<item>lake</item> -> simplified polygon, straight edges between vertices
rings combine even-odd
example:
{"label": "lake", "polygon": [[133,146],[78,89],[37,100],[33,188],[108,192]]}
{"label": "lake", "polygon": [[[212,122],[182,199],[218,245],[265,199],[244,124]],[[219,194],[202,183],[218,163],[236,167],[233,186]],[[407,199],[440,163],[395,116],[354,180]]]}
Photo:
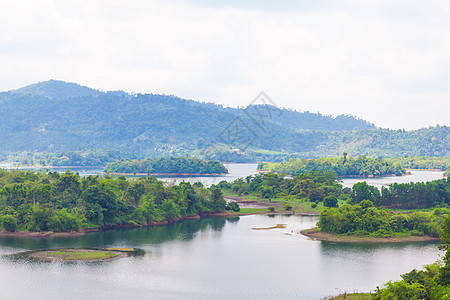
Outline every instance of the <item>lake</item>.
{"label": "lake", "polygon": [[[92,233],[80,237],[41,239],[31,239],[0,237],[0,299],[59,299],[63,298],[128,299],[148,298],[157,299],[316,299],[346,291],[371,291],[388,280],[399,280],[401,274],[437,260],[441,253],[433,243],[375,244],[338,244],[312,240],[298,233],[303,229],[314,227],[318,218],[314,216],[253,215],[227,219],[218,217],[184,221],[169,225],[134,229],[123,229]],[[136,247],[146,250],[146,255],[99,263],[80,262],[76,263],[35,263],[11,259],[8,255],[26,250],[49,249],[59,247]],[[251,230],[255,227],[269,227],[277,224],[286,224],[286,229]]]}

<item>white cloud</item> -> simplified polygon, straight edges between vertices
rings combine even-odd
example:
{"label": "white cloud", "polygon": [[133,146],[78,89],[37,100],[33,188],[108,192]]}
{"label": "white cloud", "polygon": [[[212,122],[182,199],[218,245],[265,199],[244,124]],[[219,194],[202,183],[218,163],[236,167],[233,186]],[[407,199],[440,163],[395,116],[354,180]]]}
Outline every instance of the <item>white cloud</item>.
{"label": "white cloud", "polygon": [[284,1],[282,5],[275,1],[93,1],[0,1],[0,66],[0,90],[14,89],[27,84],[52,78],[70,81],[105,90],[120,89],[131,91],[174,94],[182,97],[235,105],[246,105],[259,91],[264,90],[281,106],[335,115],[343,113],[356,115],[383,127],[414,129],[439,123],[449,125],[450,67],[450,3],[443,1],[316,1],[312,2]]}

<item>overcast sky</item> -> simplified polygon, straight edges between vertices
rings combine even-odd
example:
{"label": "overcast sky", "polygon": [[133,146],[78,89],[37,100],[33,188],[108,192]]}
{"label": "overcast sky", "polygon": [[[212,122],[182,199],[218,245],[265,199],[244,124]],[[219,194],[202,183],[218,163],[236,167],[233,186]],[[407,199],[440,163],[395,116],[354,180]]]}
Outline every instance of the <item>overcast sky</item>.
{"label": "overcast sky", "polygon": [[5,91],[40,81],[55,79],[74,82],[101,90],[121,90],[132,92],[173,94],[183,98],[220,103],[235,106],[248,104],[261,91],[265,91],[279,106],[331,115],[352,114],[372,122],[381,127],[413,129],[439,124],[450,125],[450,1],[381,1],[360,0],[350,1],[273,1],[263,0],[241,1],[234,0],[138,1],[91,0],[87,1],[10,1],[0,0],[0,90]]}

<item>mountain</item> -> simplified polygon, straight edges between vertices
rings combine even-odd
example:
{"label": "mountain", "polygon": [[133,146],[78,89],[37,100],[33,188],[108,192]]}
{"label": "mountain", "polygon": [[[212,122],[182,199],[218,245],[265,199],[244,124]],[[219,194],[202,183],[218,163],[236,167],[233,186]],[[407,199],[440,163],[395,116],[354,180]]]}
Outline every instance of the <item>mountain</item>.
{"label": "mountain", "polygon": [[47,81],[41,82],[33,84],[14,90],[8,92],[9,94],[27,96],[39,96],[47,98],[69,98],[91,96],[95,97],[104,93],[87,87],[82,86],[78,84],[55,80],[49,80]]}
{"label": "mountain", "polygon": [[[444,126],[408,132],[379,129],[370,123],[352,116],[342,115],[334,118],[317,113],[299,112],[268,105],[255,105],[245,108],[229,108],[214,104],[182,99],[171,95],[143,94],[131,94],[123,92],[103,92],[73,83],[51,80],[30,85],[16,90],[0,93],[0,152],[57,152],[106,149],[130,153],[137,157],[152,157],[197,154],[201,156],[211,147],[239,148],[230,159],[237,160],[273,159],[280,160],[290,156],[301,157],[315,157],[319,155],[336,155],[346,151],[352,155],[364,154],[400,156],[412,154],[429,155],[449,155],[449,129]],[[239,150],[245,150],[245,154],[239,154]]]}

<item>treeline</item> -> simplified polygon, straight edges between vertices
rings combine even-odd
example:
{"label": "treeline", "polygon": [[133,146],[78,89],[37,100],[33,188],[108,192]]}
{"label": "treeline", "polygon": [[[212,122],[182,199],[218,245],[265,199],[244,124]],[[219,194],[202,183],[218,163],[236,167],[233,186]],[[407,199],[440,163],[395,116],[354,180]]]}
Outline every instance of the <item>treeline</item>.
{"label": "treeline", "polygon": [[391,213],[385,210],[374,207],[372,202],[368,200],[364,200],[359,203],[354,205],[344,205],[338,208],[327,208],[322,211],[319,217],[318,227],[324,232],[336,234],[351,234],[369,236],[389,236],[399,234],[439,236],[439,233],[444,223],[445,218],[450,215],[450,209],[446,208],[437,208],[430,212],[426,212],[418,211],[411,214]]}
{"label": "treeline", "polygon": [[390,281],[384,285],[381,289],[378,286],[372,298],[377,300],[390,299],[428,299],[433,300],[450,299],[450,255],[449,251],[450,237],[450,218],[446,218],[444,222],[443,228],[440,234],[441,240],[441,244],[440,248],[446,251],[443,261],[439,261],[430,265],[425,266],[423,270],[418,270],[414,269],[408,273],[401,275],[402,279],[401,281],[394,282]]}
{"label": "treeline", "polygon": [[449,169],[450,163],[450,157],[442,157],[420,156],[415,156],[411,157],[392,157],[386,158],[386,160],[393,163],[397,163],[401,164],[404,168],[411,169],[438,169],[444,171]]}
{"label": "treeline", "polygon": [[342,189],[342,185],[338,182],[335,174],[331,172],[311,172],[299,174],[292,178],[285,178],[284,176],[274,173],[263,173],[255,175],[250,175],[245,178],[240,178],[230,183],[222,180],[217,186],[222,189],[230,191],[239,195],[255,195],[266,199],[275,198],[281,198],[316,202],[322,202],[328,197],[336,206],[338,198],[342,198],[347,199],[351,191],[348,189]]}
{"label": "treeline", "polygon": [[343,157],[335,158],[301,159],[290,159],[289,161],[280,163],[258,163],[258,170],[266,170],[274,172],[295,175],[301,173],[306,173],[312,171],[335,172],[339,177],[352,176],[362,176],[360,177],[394,175],[398,176],[403,175],[406,173],[405,169],[398,163],[376,158],[367,157],[363,155],[360,155],[355,158],[344,153]]}
{"label": "treeline", "polygon": [[68,171],[62,174],[55,172],[41,172],[17,170],[7,171],[0,169],[0,216],[4,230],[14,231],[18,230],[41,231],[74,231],[88,227],[122,225],[143,225],[172,220],[193,215],[221,212],[225,210],[227,206],[220,189],[214,188],[204,188],[201,183],[192,184],[184,182],[178,185],[168,186],[153,177],[144,177],[137,179],[126,179],[123,175],[117,178],[108,176],[90,176],[82,178],[77,174]]}
{"label": "treeline", "polygon": [[370,200],[377,207],[384,207],[394,209],[423,209],[432,208],[438,205],[443,206],[450,205],[450,177],[427,182],[405,183],[401,184],[395,183],[387,187],[382,186],[381,191],[376,187],[369,185],[364,181],[354,184],[352,188],[343,188],[334,172],[315,172],[301,173],[291,178],[275,173],[270,172],[252,175],[229,182],[221,181],[217,187],[238,195],[254,195],[263,198],[270,199],[277,198],[286,201],[302,202],[309,201],[316,203],[323,202],[324,206],[332,207],[337,205],[337,200],[342,200],[354,204],[360,203],[364,200]]}
{"label": "treeline", "polygon": [[2,156],[1,159],[6,161],[13,162],[21,166],[102,166],[102,167],[109,163],[120,159],[129,158],[129,154],[120,151],[112,150],[102,150],[81,151],[73,151],[53,153],[39,152],[32,152],[10,153]]}
{"label": "treeline", "polygon": [[177,158],[163,158],[155,159],[133,160],[122,160],[107,164],[104,170],[105,172],[118,173],[146,173],[150,174],[159,173],[171,173],[175,174],[179,173],[190,174],[219,174],[228,173],[228,171],[223,164],[218,161],[206,161],[198,158],[190,157],[181,157]]}
{"label": "treeline", "polygon": [[446,205],[450,204],[450,178],[443,178],[443,179],[426,182],[406,183],[399,184],[395,183],[391,184],[388,188],[383,186],[380,191],[377,187],[371,186],[364,182],[360,182],[353,185],[352,190],[352,199],[353,203],[358,203],[364,200],[369,200],[373,202],[375,206],[382,206],[390,208],[405,209],[416,209],[431,208],[437,205]]}

